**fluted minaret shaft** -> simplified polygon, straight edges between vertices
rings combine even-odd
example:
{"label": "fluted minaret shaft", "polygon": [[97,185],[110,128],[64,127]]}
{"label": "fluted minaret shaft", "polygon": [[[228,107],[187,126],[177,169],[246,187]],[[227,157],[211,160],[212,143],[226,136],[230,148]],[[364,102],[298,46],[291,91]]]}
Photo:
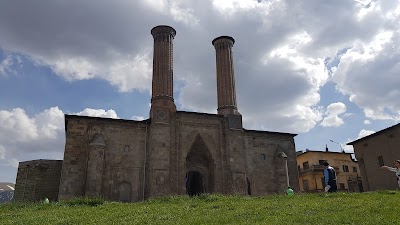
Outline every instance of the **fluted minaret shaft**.
{"label": "fluted minaret shaft", "polygon": [[159,106],[164,109],[170,109],[167,111],[176,111],[176,107],[174,103],[173,92],[173,40],[176,34],[175,29],[169,26],[161,25],[162,26],[157,26],[152,29],[151,33],[154,39],[153,64],[152,92],[151,107],[151,118],[155,112],[155,108],[159,108]]}
{"label": "fluted minaret shaft", "polygon": [[168,26],[156,26],[150,31],[154,39],[153,67],[152,93],[152,100],[159,98],[169,98],[173,101],[173,40],[177,32],[172,27]]}
{"label": "fluted minaret shaft", "polygon": [[215,48],[216,52],[216,65],[217,85],[218,107],[218,114],[227,115],[240,115],[237,110],[236,95],[234,73],[232,48],[235,41],[232,37],[226,36],[220,36],[222,37],[215,38],[212,42]]}

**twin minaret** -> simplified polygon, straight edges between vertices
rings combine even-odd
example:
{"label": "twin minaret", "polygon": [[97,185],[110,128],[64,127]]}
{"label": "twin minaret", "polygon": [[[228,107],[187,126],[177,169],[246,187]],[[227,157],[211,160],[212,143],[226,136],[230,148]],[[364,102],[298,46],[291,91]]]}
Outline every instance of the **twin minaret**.
{"label": "twin minaret", "polygon": [[[152,96],[151,102],[150,117],[154,122],[168,122],[172,115],[176,110],[173,95],[173,40],[176,34],[175,28],[163,25],[154,27],[151,31],[154,40],[153,63]],[[232,37],[226,36],[221,36],[212,41],[216,51],[217,86],[218,104],[218,114],[226,116],[235,115],[240,115],[237,109],[234,73],[232,50],[233,45],[235,41]]]}

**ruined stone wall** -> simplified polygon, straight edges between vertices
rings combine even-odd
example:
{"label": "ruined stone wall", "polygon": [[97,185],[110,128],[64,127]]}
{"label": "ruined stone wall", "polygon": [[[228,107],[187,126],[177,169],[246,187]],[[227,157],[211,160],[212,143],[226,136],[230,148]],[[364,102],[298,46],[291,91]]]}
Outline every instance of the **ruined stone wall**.
{"label": "ruined stone wall", "polygon": [[87,118],[83,117],[65,115],[66,145],[65,143],[64,157],[61,176],[59,192],[59,199],[65,199],[83,196],[84,194],[86,173],[87,155],[87,149],[88,139],[87,135],[88,123]]}
{"label": "ruined stone wall", "polygon": [[97,197],[103,197],[110,200],[121,201],[137,201],[143,199],[145,157],[148,125],[146,121],[131,121],[116,119],[100,118],[76,116],[66,116],[67,126],[66,143],[60,188],[60,199],[82,196]]}
{"label": "ruined stone wall", "polygon": [[244,148],[241,149],[241,154],[236,155],[236,157],[245,157],[247,162],[246,175],[248,188],[251,190],[251,194],[256,196],[277,193],[281,193],[286,190],[287,186],[286,171],[286,160],[282,157],[282,153],[287,156],[288,169],[289,175],[290,186],[296,190],[298,190],[298,178],[294,140],[294,134],[290,134],[262,131],[252,131],[246,130],[243,135],[244,143]]}
{"label": "ruined stone wall", "polygon": [[62,160],[41,160],[36,160],[21,162],[20,161],[17,176],[14,197],[15,201],[22,202],[27,202],[31,201],[35,202],[44,200],[44,198],[48,198],[50,200],[58,200],[58,193],[59,189]]}

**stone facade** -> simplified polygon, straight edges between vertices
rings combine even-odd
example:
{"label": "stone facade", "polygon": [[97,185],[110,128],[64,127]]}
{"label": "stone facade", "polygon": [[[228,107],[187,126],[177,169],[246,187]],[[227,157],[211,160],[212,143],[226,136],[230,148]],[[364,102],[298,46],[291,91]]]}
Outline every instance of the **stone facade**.
{"label": "stone facade", "polygon": [[60,180],[60,176],[62,164],[62,160],[44,160],[40,159],[30,161],[20,162],[19,164],[15,188],[14,197],[15,201],[23,202],[30,201],[35,202],[43,200],[44,198],[48,198],[50,200],[58,200],[58,195]]}
{"label": "stone facade", "polygon": [[262,195],[283,192],[286,186],[286,159],[281,157],[282,152],[286,153],[288,162],[290,185],[298,190],[298,184],[295,147],[292,134],[229,128],[229,121],[227,117],[219,115],[177,111],[169,123],[154,123],[149,120],[143,121],[134,121],[66,115],[67,137],[59,195],[61,199],[79,196],[98,196],[117,201],[138,201],[153,196],[194,194],[203,192],[227,194],[254,195]]}
{"label": "stone facade", "polygon": [[395,190],[399,188],[395,174],[396,173],[380,168],[383,164],[394,168],[394,161],[400,159],[400,123],[395,125],[349,143],[347,145],[353,145],[355,154],[359,164],[364,191],[389,190]]}
{"label": "stone facade", "polygon": [[217,37],[212,43],[216,50],[218,94],[218,114],[212,114],[177,111],[173,96],[173,42],[176,32],[171,26],[158,26],[150,30],[154,40],[152,92],[150,115],[149,119],[142,121],[103,118],[69,115],[65,115],[66,140],[64,157],[59,188],[59,200],[83,196],[93,197],[97,196],[116,201],[132,202],[139,201],[155,196],[176,195],[194,195],[202,193],[212,193],[250,195],[258,196],[275,193],[283,193],[287,187],[288,177],[293,188],[298,191],[298,182],[294,134],[243,129],[242,117],[237,108],[232,55],[233,38],[226,36]]}
{"label": "stone facade", "polygon": [[245,130],[242,125],[242,117],[237,108],[232,53],[234,38],[227,36],[221,36],[212,41],[216,51],[217,73],[218,114],[211,114],[176,111],[173,95],[173,54],[172,47],[176,31],[170,26],[157,26],[150,31],[154,39],[152,94],[150,114],[150,119],[143,121],[97,118],[69,115],[65,115],[66,129],[66,143],[59,197],[63,199],[79,196],[98,196],[117,201],[138,201],[153,196],[196,194],[205,192],[212,193],[250,195],[263,195],[282,192],[286,189],[288,176],[292,187],[298,190],[298,183],[294,134],[263,131]]}

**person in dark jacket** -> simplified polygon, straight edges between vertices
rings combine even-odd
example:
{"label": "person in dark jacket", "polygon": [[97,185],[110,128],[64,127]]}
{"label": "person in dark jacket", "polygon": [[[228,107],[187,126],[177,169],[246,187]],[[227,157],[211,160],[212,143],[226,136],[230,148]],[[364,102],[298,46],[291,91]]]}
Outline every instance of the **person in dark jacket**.
{"label": "person in dark jacket", "polygon": [[333,167],[332,168],[326,160],[324,163],[324,179],[326,187],[325,190],[327,192],[336,192],[337,190],[337,186],[336,182],[337,180],[336,173]]}

